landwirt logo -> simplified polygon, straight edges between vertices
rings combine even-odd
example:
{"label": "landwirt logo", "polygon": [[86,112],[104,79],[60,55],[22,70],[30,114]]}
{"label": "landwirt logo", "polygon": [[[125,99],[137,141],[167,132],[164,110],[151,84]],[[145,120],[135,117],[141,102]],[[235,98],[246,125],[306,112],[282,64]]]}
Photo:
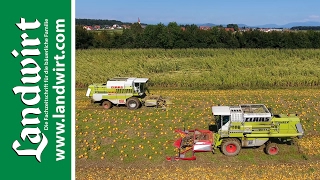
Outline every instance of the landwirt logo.
{"label": "landwirt logo", "polygon": [[1,161],[3,165],[1,173],[4,177],[12,177],[9,179],[31,179],[35,180],[50,179],[68,180],[75,179],[75,152],[74,147],[75,139],[74,116],[75,112],[74,105],[74,80],[75,76],[74,66],[75,50],[74,35],[74,0],[57,0],[44,3],[40,0],[29,1],[23,0],[7,1],[1,3],[2,13],[5,18],[1,21],[2,29],[1,28],[2,40],[6,44],[0,47],[0,53],[3,60],[1,66],[2,86],[1,90],[2,98],[2,135],[5,139],[1,141]]}
{"label": "landwirt logo", "polygon": [[[21,122],[24,128],[22,130],[20,135],[23,142],[27,138],[33,145],[37,145],[37,147],[32,149],[22,146],[18,140],[15,140],[12,145],[13,150],[20,156],[35,156],[39,163],[41,160],[41,155],[48,143],[48,139],[41,131],[38,127],[34,127],[40,124],[40,121],[38,117],[34,118],[34,116],[41,114],[41,110],[37,106],[41,99],[39,92],[41,91],[38,84],[37,84],[41,79],[39,72],[41,69],[35,59],[41,54],[39,50],[36,46],[39,46],[41,43],[38,38],[29,38],[29,37],[26,31],[29,30],[34,30],[39,28],[41,24],[37,19],[33,22],[28,22],[23,18],[21,18],[19,23],[16,24],[19,29],[23,31],[21,36],[22,40],[21,44],[23,48],[28,47],[28,49],[23,49],[20,53],[25,59],[21,61],[22,68],[21,72],[22,76],[21,81],[25,86],[17,86],[13,88],[13,93],[17,94],[21,93],[20,97],[23,104],[28,106],[28,108],[23,109],[21,113],[22,115],[22,120]],[[19,55],[19,53],[14,49],[11,53],[16,59]]]}

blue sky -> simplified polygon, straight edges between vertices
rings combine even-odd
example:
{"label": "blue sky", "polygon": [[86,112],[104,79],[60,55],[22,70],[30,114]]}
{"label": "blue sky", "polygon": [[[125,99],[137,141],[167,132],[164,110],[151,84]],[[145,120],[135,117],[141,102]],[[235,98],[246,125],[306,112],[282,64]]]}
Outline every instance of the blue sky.
{"label": "blue sky", "polygon": [[108,0],[76,0],[76,18],[100,19],[119,20],[123,22],[136,22],[139,16],[141,23],[153,24],[173,22],[177,22],[179,24],[205,23],[222,24],[228,24],[233,23],[251,25],[275,24],[280,25],[286,24],[292,22],[298,22],[313,21],[320,22],[320,0],[248,0],[222,0],[218,1],[212,0],[203,0],[199,1],[193,0],[133,0],[122,1]]}

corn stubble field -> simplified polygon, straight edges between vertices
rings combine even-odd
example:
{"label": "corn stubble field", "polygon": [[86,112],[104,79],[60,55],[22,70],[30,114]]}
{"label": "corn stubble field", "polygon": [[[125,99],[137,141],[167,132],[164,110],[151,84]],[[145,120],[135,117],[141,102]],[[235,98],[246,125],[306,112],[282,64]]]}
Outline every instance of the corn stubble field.
{"label": "corn stubble field", "polygon": [[[320,175],[320,93],[319,89],[320,81],[320,50],[259,50],[255,49],[247,50],[203,50],[199,49],[179,50],[161,50],[157,49],[141,50],[77,50],[76,59],[76,179],[175,179],[180,178],[187,179],[227,179],[231,178],[242,179],[317,179]],[[168,162],[164,157],[177,155],[177,151],[171,144],[179,136],[173,132],[178,128],[195,129],[208,129],[209,125],[213,123],[210,109],[212,105],[234,105],[240,103],[262,103],[272,108],[274,113],[297,113],[300,117],[306,133],[303,139],[296,139],[294,145],[280,145],[280,153],[275,156],[266,155],[263,151],[263,147],[243,149],[237,157],[226,157],[219,150],[215,154],[209,153],[197,153],[197,161],[178,161]],[[90,104],[90,100],[85,97],[86,86],[93,82],[104,82],[113,76],[126,76],[147,77],[151,78],[150,93],[171,97],[174,103],[166,110],[143,107],[132,112],[125,107],[114,107],[109,110],[105,110],[98,106]]]}

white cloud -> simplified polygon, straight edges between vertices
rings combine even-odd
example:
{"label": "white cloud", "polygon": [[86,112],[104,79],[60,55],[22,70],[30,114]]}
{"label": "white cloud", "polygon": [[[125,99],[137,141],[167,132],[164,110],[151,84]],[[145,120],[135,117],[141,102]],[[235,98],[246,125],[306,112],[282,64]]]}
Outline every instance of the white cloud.
{"label": "white cloud", "polygon": [[312,15],[308,17],[311,19],[320,19],[320,16],[318,15]]}
{"label": "white cloud", "polygon": [[320,21],[320,16],[318,15],[312,15],[308,16],[308,17],[303,20],[305,21]]}

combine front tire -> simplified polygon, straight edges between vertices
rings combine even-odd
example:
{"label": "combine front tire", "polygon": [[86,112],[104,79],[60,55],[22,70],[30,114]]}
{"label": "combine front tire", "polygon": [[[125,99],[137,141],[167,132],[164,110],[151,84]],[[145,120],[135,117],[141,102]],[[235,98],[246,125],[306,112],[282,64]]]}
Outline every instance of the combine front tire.
{"label": "combine front tire", "polygon": [[278,154],[279,150],[279,149],[276,143],[268,143],[265,148],[265,150],[266,154],[270,155],[274,155]]}
{"label": "combine front tire", "polygon": [[103,101],[101,105],[102,105],[104,109],[110,109],[112,107],[112,103],[110,101],[106,100],[107,101]]}
{"label": "combine front tire", "polygon": [[239,154],[241,149],[240,141],[238,139],[234,138],[227,138],[229,139],[224,139],[221,145],[221,150],[224,155],[229,156],[235,156]]}
{"label": "combine front tire", "polygon": [[141,103],[138,98],[132,97],[133,98],[129,98],[127,101],[126,106],[129,108],[127,109],[133,110],[138,109],[140,107]]}

